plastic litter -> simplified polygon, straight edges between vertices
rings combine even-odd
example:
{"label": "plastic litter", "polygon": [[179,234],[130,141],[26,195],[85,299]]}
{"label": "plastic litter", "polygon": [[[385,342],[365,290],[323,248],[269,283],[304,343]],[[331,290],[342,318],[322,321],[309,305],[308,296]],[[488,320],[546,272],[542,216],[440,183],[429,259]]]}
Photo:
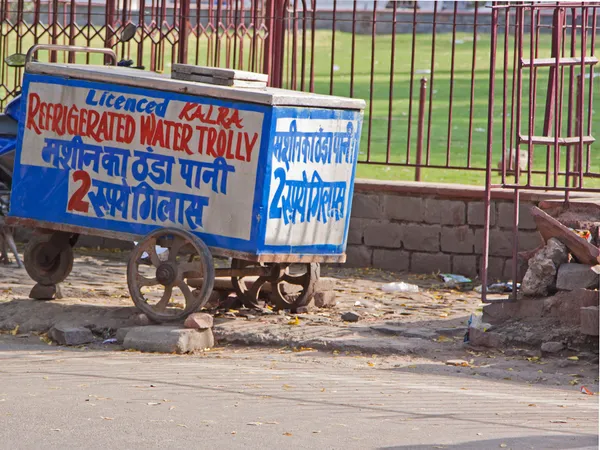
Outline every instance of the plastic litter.
{"label": "plastic litter", "polygon": [[439,274],[440,278],[444,281],[445,286],[451,288],[465,287],[471,284],[472,280],[468,278],[461,275],[449,274]]}
{"label": "plastic litter", "polygon": [[470,338],[470,329],[473,328],[486,332],[491,326],[491,324],[483,322],[481,314],[471,314],[468,321],[467,326],[467,330],[464,337],[464,342],[469,342]]}
{"label": "plastic litter", "polygon": [[[169,249],[165,248],[158,246],[155,246],[157,255],[159,255],[163,253]],[[145,251],[142,255],[142,258],[146,258],[149,256]],[[134,245],[136,245],[139,243],[135,241],[134,240]]]}
{"label": "plastic litter", "polygon": [[105,340],[101,343],[106,344],[110,344],[117,343],[117,339],[115,338],[110,338]]}
{"label": "plastic litter", "polygon": [[410,292],[415,293],[420,291],[418,286],[403,282],[391,282],[383,285],[381,289],[385,292],[391,293],[396,292]]}
{"label": "plastic litter", "polygon": [[[497,294],[508,293],[513,292],[513,282],[502,282],[500,283],[495,283],[488,286],[487,292],[493,294]],[[482,292],[482,286],[477,286],[474,290],[475,292],[480,293]],[[521,285],[518,282],[516,285],[517,289],[519,289]]]}

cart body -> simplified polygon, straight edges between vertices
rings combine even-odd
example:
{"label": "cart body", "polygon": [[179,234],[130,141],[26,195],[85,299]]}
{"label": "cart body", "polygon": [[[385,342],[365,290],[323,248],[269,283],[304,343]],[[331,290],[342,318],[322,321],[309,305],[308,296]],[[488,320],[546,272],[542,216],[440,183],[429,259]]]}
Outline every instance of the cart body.
{"label": "cart body", "polygon": [[23,85],[23,101],[14,170],[9,223],[63,231],[133,240],[158,228],[175,227],[191,231],[202,239],[215,255],[258,261],[291,262],[344,262],[346,244],[364,106],[364,101],[268,88],[239,88],[176,80],[166,76],[116,67],[34,63],[27,64]]}

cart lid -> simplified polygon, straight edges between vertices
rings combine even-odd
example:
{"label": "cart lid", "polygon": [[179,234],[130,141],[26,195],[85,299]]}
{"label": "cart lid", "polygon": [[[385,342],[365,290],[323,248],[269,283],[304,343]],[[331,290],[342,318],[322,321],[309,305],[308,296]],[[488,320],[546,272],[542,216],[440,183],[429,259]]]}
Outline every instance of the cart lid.
{"label": "cart lid", "polygon": [[242,88],[173,79],[169,76],[152,72],[114,66],[101,66],[73,64],[30,62],[26,66],[26,73],[52,75],[76,79],[116,84],[216,98],[267,105],[280,106],[315,107],[333,109],[342,109],[363,110],[365,106],[365,100],[325,95],[267,87],[263,88],[246,87]]}

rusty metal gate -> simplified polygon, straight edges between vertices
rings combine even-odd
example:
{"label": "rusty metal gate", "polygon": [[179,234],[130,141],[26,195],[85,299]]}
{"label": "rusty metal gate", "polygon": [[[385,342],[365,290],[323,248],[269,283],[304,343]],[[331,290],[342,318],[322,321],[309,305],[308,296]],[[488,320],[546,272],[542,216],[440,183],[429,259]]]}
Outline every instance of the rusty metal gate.
{"label": "rusty metal gate", "polygon": [[[493,188],[511,189],[514,193],[513,252],[513,278],[515,285],[518,278],[519,220],[520,193],[524,190],[549,191],[563,194],[567,204],[573,194],[600,192],[600,155],[593,153],[594,132],[598,133],[600,121],[594,111],[595,78],[599,75],[596,45],[599,23],[600,2],[574,3],[528,3],[496,3],[493,7],[492,45],[490,66],[486,187],[484,249],[482,269],[483,300],[486,301],[487,275],[490,239],[491,192]],[[544,54],[539,48],[543,39],[552,39],[550,53]],[[544,12],[552,14],[552,25],[545,25],[539,19]],[[512,299],[517,300],[517,289],[513,289]],[[500,159],[497,175],[494,164]],[[496,97],[502,100],[496,104]]]}

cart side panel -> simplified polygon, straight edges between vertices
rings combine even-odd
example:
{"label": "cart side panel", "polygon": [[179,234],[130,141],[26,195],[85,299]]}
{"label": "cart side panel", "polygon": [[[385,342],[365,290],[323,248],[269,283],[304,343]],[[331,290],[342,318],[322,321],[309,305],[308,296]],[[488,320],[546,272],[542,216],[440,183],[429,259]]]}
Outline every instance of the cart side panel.
{"label": "cart side panel", "polygon": [[54,76],[25,74],[23,96],[26,100],[17,144],[10,216],[142,236],[157,228],[173,226],[190,230],[202,238],[209,246],[243,252],[256,253],[261,237],[259,221],[265,172],[256,168],[266,165],[268,135],[271,125],[271,111],[269,107],[104,83],[67,79]]}
{"label": "cart side panel", "polygon": [[363,112],[358,110],[342,110],[318,108],[274,107],[269,146],[267,183],[269,187],[264,194],[263,201],[267,215],[262,231],[265,252],[276,253],[340,255],[345,252],[363,116]]}

